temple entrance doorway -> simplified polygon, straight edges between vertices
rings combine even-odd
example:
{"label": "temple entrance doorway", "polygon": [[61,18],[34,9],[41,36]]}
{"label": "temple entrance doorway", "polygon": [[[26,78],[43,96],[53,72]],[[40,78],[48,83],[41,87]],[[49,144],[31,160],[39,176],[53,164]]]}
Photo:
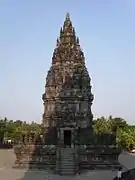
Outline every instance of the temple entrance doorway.
{"label": "temple entrance doorway", "polygon": [[71,130],[64,130],[64,145],[67,146],[71,146]]}

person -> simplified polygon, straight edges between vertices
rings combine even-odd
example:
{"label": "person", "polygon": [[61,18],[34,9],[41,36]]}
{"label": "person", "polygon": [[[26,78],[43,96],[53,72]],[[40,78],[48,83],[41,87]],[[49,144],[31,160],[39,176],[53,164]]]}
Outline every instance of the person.
{"label": "person", "polygon": [[120,167],[117,172],[117,176],[118,180],[121,180],[122,176],[122,167]]}
{"label": "person", "polygon": [[114,180],[118,180],[118,177],[117,176],[112,179]]}

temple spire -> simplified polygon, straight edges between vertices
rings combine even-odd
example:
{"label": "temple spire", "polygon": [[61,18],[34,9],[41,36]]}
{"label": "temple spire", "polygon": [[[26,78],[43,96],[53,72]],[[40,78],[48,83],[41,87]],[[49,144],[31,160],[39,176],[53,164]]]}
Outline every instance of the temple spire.
{"label": "temple spire", "polygon": [[71,44],[75,44],[76,43],[76,39],[75,30],[72,24],[72,22],[70,18],[70,14],[68,13],[67,12],[63,26],[60,31],[60,41],[63,45],[63,41],[65,44],[65,41],[68,45],[68,43]]}
{"label": "temple spire", "polygon": [[55,64],[57,60],[58,61],[66,61],[71,54],[72,54],[77,57],[73,58],[75,62],[75,59],[78,58],[80,62],[80,63],[84,64],[85,63],[85,59],[81,48],[79,42],[79,38],[76,36],[75,29],[72,24],[69,13],[67,13],[65,19],[64,23],[60,30],[60,35],[56,42],[56,48],[54,50],[52,59],[52,63]]}

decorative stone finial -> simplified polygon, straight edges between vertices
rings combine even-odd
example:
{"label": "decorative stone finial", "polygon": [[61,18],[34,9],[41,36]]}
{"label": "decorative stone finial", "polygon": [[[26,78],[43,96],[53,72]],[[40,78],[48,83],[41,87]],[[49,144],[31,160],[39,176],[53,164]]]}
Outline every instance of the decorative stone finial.
{"label": "decorative stone finial", "polygon": [[78,46],[79,44],[79,40],[78,36],[76,40],[77,44]]}
{"label": "decorative stone finial", "polygon": [[74,27],[72,28],[73,34],[75,37],[75,31]]}
{"label": "decorative stone finial", "polygon": [[68,11],[66,15],[66,20],[70,20],[70,15]]}
{"label": "decorative stone finial", "polygon": [[63,34],[63,30],[61,26],[60,32],[60,36],[61,38]]}
{"label": "decorative stone finial", "polygon": [[59,44],[59,39],[57,38],[56,45],[58,48]]}

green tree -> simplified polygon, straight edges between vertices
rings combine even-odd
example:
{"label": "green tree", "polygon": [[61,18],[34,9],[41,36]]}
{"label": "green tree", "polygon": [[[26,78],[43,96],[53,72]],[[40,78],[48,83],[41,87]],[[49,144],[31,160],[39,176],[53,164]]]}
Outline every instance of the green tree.
{"label": "green tree", "polygon": [[103,117],[99,118],[93,121],[93,128],[95,133],[97,134],[106,133],[110,132],[110,127],[108,121],[108,120]]}

